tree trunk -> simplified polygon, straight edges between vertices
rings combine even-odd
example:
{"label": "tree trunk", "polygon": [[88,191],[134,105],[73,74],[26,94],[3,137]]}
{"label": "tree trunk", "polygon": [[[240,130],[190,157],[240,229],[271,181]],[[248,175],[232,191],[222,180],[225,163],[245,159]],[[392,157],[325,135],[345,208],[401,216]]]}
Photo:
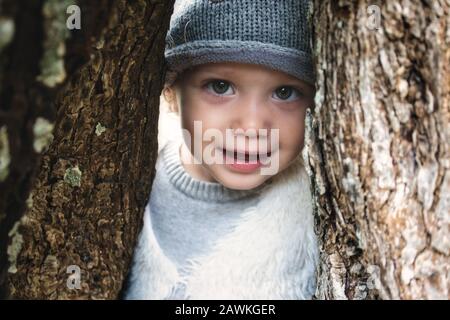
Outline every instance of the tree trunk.
{"label": "tree trunk", "polygon": [[450,164],[449,160],[450,34],[450,3],[446,1],[348,1],[316,0],[312,16],[315,26],[315,52],[318,77],[318,89],[315,108],[308,120],[307,155],[314,188],[317,227],[321,243],[321,255],[316,296],[320,299],[357,299],[372,298],[395,299],[416,299],[449,298],[449,260]]}
{"label": "tree trunk", "polygon": [[8,267],[8,258],[12,262],[11,271],[15,272],[14,262],[17,246],[22,240],[21,236],[13,237],[15,243],[7,249],[9,240],[8,234],[31,202],[30,189],[41,160],[41,155],[47,148],[53,137],[52,132],[56,115],[55,96],[67,81],[67,74],[72,74],[89,59],[92,42],[91,38],[96,38],[104,24],[109,4],[106,0],[97,1],[95,6],[89,5],[87,0],[79,1],[88,14],[83,16],[83,29],[70,31],[66,27],[66,13],[67,1],[25,1],[3,0],[0,4],[0,297],[6,297],[5,287]]}
{"label": "tree trunk", "polygon": [[[0,245],[2,280],[6,276],[5,249],[9,233],[8,260],[8,296],[27,299],[33,298],[50,299],[117,298],[129,267],[137,236],[140,230],[143,210],[148,200],[157,152],[157,129],[159,97],[163,82],[165,37],[174,1],[151,0],[77,1],[81,11],[81,30],[66,30],[67,8],[73,1],[26,1],[27,9],[11,0],[0,2],[1,8],[7,8],[0,18],[0,34],[6,18],[15,25],[15,31],[4,55],[0,44],[0,59],[10,59],[0,67],[7,69],[0,81],[1,95],[1,131],[0,154],[8,154],[7,177],[1,182],[0,213],[4,218],[0,223],[2,236]],[[31,29],[38,33],[37,37],[30,36]],[[14,223],[25,213],[18,223]]]}

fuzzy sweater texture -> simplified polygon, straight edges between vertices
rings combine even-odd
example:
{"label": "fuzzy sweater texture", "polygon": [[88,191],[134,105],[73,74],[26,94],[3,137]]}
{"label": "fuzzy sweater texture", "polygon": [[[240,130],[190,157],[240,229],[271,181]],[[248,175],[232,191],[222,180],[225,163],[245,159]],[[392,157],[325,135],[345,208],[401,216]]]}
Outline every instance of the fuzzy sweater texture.
{"label": "fuzzy sweater texture", "polygon": [[309,181],[300,156],[287,168],[258,187],[251,190],[235,190],[227,188],[220,184],[196,180],[187,173],[181,163],[179,155],[180,140],[169,140],[160,151],[156,166],[156,173],[149,201],[145,209],[143,226],[134,255],[129,284],[125,299],[239,299],[311,299],[315,289],[315,270],[318,254],[316,237],[314,231]]}

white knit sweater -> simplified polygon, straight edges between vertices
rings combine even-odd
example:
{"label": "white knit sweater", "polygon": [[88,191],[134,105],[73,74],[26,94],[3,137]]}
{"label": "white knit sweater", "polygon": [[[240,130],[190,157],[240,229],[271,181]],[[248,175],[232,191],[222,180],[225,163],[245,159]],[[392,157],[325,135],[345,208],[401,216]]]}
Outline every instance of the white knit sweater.
{"label": "white knit sweater", "polygon": [[[314,228],[309,181],[300,154],[293,164],[273,178],[269,187],[263,189],[256,205],[248,207],[240,216],[235,228],[215,241],[214,246],[204,254],[198,255],[189,260],[188,272],[181,273],[172,259],[167,256],[157,239],[152,224],[150,205],[145,206],[144,224],[134,256],[129,287],[125,295],[125,299],[169,299],[174,298],[186,299],[310,299],[315,292],[315,272],[318,254],[317,243]],[[175,293],[183,288],[181,297]]]}

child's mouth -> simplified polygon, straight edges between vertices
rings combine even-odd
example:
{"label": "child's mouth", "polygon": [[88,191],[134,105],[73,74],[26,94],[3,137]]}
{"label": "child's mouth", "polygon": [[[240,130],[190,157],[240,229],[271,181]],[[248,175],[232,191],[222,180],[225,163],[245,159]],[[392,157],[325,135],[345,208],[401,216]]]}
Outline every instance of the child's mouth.
{"label": "child's mouth", "polygon": [[267,154],[240,152],[223,149],[222,151],[224,156],[225,165],[230,167],[235,170],[245,172],[249,172],[254,171],[262,166],[262,162],[265,163],[270,156],[272,152],[268,152]]}

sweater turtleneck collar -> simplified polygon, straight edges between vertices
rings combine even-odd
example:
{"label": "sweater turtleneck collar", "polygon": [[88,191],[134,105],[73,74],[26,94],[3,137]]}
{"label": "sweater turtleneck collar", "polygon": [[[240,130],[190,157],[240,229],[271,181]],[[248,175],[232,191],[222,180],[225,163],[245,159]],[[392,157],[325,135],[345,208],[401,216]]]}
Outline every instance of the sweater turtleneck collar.
{"label": "sweater turtleneck collar", "polygon": [[185,169],[180,158],[180,149],[182,141],[174,140],[169,140],[161,151],[164,165],[170,181],[178,190],[193,198],[208,201],[224,202],[236,200],[259,193],[267,185],[267,181],[254,189],[248,190],[240,190],[228,188],[217,182],[211,182],[203,181],[193,178]]}

